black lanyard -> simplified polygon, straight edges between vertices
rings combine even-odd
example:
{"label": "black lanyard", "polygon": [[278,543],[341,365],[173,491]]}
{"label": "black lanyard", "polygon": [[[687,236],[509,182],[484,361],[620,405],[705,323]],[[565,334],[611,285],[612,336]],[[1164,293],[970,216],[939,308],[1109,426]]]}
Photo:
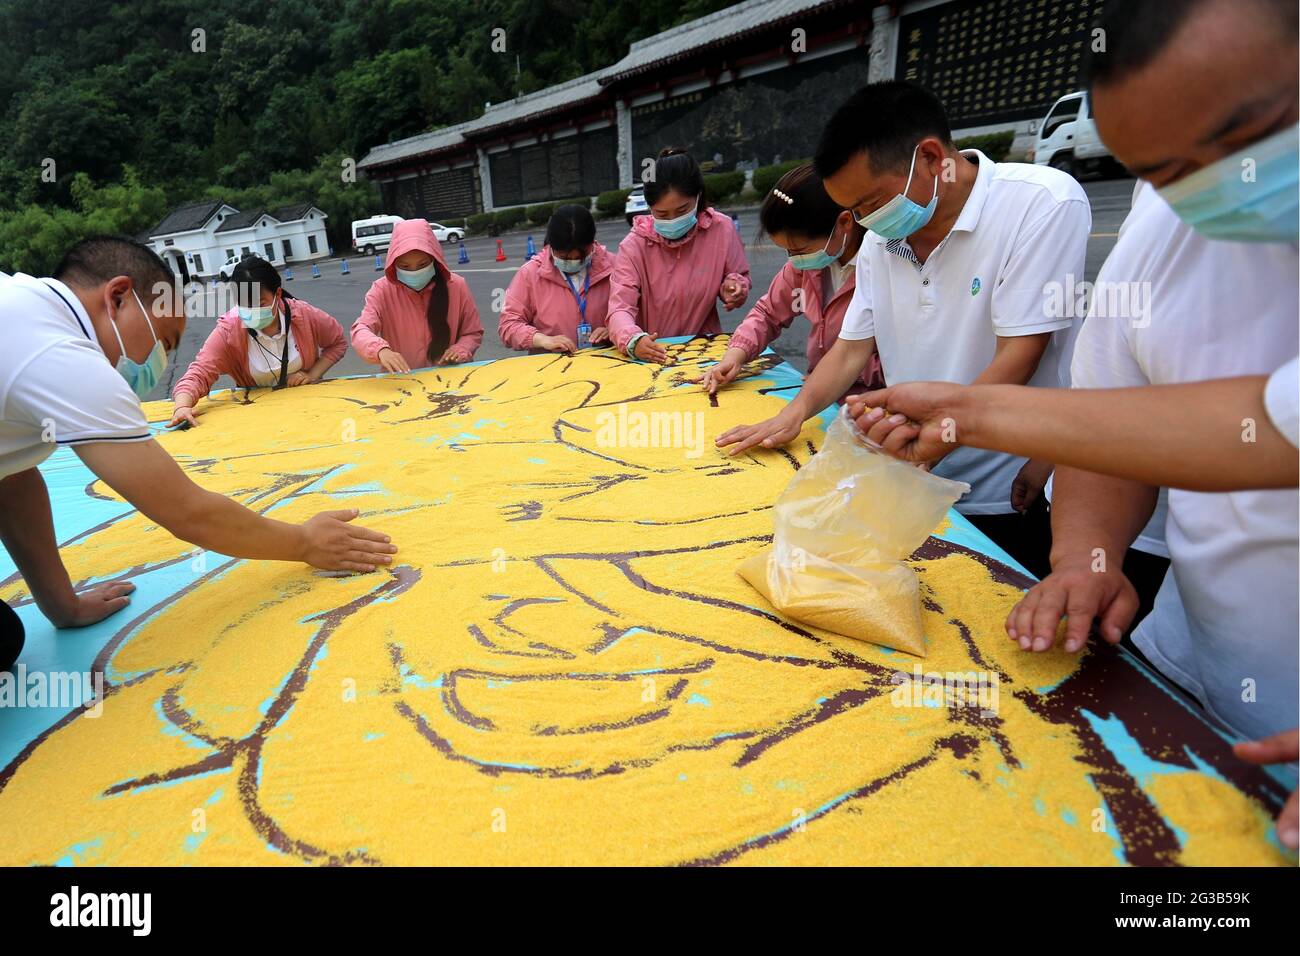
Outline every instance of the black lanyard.
{"label": "black lanyard", "polygon": [[[287,370],[289,351],[289,338],[291,334],[291,324],[289,304],[287,300],[282,300],[284,312],[283,325],[284,342],[278,383],[272,388],[276,391],[287,386]],[[265,353],[266,349],[257,338],[257,330],[248,328],[248,333],[253,342]]]}

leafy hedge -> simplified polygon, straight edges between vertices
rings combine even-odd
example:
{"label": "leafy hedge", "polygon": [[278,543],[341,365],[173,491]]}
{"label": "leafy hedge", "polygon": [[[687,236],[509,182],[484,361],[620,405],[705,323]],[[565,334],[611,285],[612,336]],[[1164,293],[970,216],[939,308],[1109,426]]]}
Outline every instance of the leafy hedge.
{"label": "leafy hedge", "polygon": [[526,214],[526,207],[513,207],[499,210],[493,214],[493,222],[500,230],[508,229],[524,221]]}
{"label": "leafy hedge", "polygon": [[717,204],[740,193],[745,184],[745,175],[743,171],[730,172],[704,175],[704,180],[706,193],[712,203]]}
{"label": "leafy hedge", "polygon": [[765,198],[770,191],[785,174],[796,167],[811,162],[807,159],[797,159],[783,162],[779,164],[759,167],[754,170],[752,181],[753,186],[756,192],[761,198]]}
{"label": "leafy hedge", "polygon": [[960,149],[978,149],[995,162],[1005,161],[1010,152],[1016,134],[1014,129],[957,139],[954,144]]}
{"label": "leafy hedge", "polygon": [[531,205],[526,208],[526,217],[528,222],[535,225],[545,224],[559,203],[550,202]]}
{"label": "leafy hedge", "polygon": [[630,188],[610,190],[600,193],[596,199],[596,209],[598,214],[606,217],[623,215],[628,196],[631,192]]}
{"label": "leafy hedge", "polygon": [[548,222],[555,210],[561,206],[574,204],[590,208],[591,201],[589,197],[576,197],[552,202],[542,203],[528,206],[526,210],[527,221],[535,225],[544,225]]}
{"label": "leafy hedge", "polygon": [[479,234],[486,233],[494,218],[494,214],[489,212],[473,214],[469,216],[466,221],[469,232],[473,234]]}

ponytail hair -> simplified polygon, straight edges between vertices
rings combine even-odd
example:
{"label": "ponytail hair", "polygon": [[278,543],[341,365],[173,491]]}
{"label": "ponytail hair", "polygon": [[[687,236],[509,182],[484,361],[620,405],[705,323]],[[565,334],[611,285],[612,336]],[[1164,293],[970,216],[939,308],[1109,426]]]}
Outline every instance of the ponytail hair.
{"label": "ponytail hair", "polygon": [[698,210],[702,211],[709,207],[702,171],[692,156],[680,147],[666,147],[659,152],[654,167],[652,179],[644,183],[644,194],[648,204],[653,206],[666,192],[675,191],[684,196],[698,197]]}
{"label": "ponytail hair", "polygon": [[803,164],[788,171],[764,199],[760,207],[759,216],[762,231],[769,235],[791,233],[810,239],[828,236],[834,231],[836,221],[844,209],[832,200],[826,192],[821,177],[817,175],[812,164]]}
{"label": "ponytail hair", "polygon": [[435,256],[436,273],[426,311],[426,320],[430,334],[430,341],[426,354],[430,366],[436,364],[450,345],[449,296],[450,270]]}

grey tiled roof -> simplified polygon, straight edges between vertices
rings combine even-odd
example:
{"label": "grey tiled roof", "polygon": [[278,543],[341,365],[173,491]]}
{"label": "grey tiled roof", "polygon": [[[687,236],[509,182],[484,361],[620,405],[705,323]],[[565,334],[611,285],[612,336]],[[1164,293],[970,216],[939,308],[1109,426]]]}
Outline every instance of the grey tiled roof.
{"label": "grey tiled roof", "polygon": [[473,122],[468,132],[475,134],[496,127],[551,112],[598,97],[602,94],[602,86],[599,80],[599,71],[558,84],[488,107],[481,118]]}
{"label": "grey tiled roof", "polygon": [[836,0],[745,0],[745,1],[633,43],[624,59],[599,72],[603,85],[684,57],[720,41],[733,38],[790,17],[824,7],[842,5]]}
{"label": "grey tiled roof", "polygon": [[478,120],[472,120],[374,147],[365,156],[358,164],[358,168],[365,168],[411,157],[435,152],[451,147],[464,145],[466,141],[462,133]]}
{"label": "grey tiled roof", "polygon": [[301,202],[278,207],[269,211],[268,215],[282,223],[291,222],[305,218],[315,204],[311,202]]}
{"label": "grey tiled roof", "polygon": [[364,169],[458,148],[469,149],[476,134],[554,112],[582,102],[600,98],[603,87],[610,83],[686,56],[708,46],[819,8],[843,5],[863,0],[746,0],[725,9],[633,43],[627,55],[613,65],[575,79],[489,106],[481,117],[372,148],[357,165]]}
{"label": "grey tiled roof", "polygon": [[251,226],[267,212],[262,208],[247,212],[239,212],[228,216],[215,233],[220,233],[245,228]]}
{"label": "grey tiled roof", "polygon": [[187,231],[202,228],[224,203],[219,200],[204,200],[178,205],[165,215],[149,232],[150,237]]}

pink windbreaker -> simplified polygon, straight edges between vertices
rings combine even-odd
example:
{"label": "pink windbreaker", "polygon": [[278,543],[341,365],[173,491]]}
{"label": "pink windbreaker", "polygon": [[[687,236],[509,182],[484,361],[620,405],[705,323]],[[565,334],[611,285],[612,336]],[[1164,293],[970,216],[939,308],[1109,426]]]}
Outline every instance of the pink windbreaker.
{"label": "pink windbreaker", "polygon": [[[794,304],[795,291],[800,289],[801,311],[811,324],[806,346],[807,369],[810,374],[838,338],[842,323],[855,289],[856,270],[852,271],[838,291],[824,305],[822,301],[825,270],[798,270],[788,261],[774,278],[768,290],[750,311],[731,337],[729,346],[744,349],[750,361],[788,329],[800,311]],[[871,360],[845,396],[883,387],[885,383],[878,354],[874,352]]]}
{"label": "pink windbreaker", "polygon": [[661,337],[716,333],[721,330],[717,308],[720,286],[726,278],[739,279],[747,296],[750,286],[749,267],[740,239],[729,217],[709,208],[698,214],[697,225],[681,239],[669,241],[655,231],[651,215],[637,216],[632,229],[621,243],[611,282],[609,309],[606,324],[616,347],[622,351],[639,330]]}
{"label": "pink windbreaker", "polygon": [[[521,267],[508,286],[498,329],[501,340],[510,349],[533,352],[532,342],[534,334],[564,335],[575,341],[580,318],[579,306],[566,278],[552,262],[550,247],[545,245],[540,252]],[[610,293],[610,278],[617,257],[596,242],[592,247],[586,307],[587,322],[593,329],[605,326]],[[582,290],[580,282],[574,281],[580,294]]]}
{"label": "pink windbreaker", "polygon": [[[375,281],[366,295],[362,313],[350,329],[353,348],[367,361],[377,364],[380,350],[387,347],[399,353],[412,369],[430,366],[426,353],[431,339],[425,314],[435,283],[448,281],[448,300],[449,346],[458,346],[471,359],[482,341],[483,329],[475,302],[465,280],[448,269],[439,243],[425,219],[409,219],[397,224],[393,231],[382,277]],[[400,256],[412,250],[419,250],[433,255],[439,264],[439,275],[418,293],[403,284],[396,278],[395,263]]]}
{"label": "pink windbreaker", "polygon": [[[239,317],[237,309],[232,309],[221,316],[194,360],[173,388],[173,398],[180,393],[186,393],[196,400],[207,396],[216,380],[224,373],[232,377],[239,387],[255,387],[255,382],[249,372],[248,358],[249,336]],[[336,363],[345,353],[347,346],[340,323],[329,314],[297,298],[285,298],[294,343],[302,359],[304,372],[324,355]]]}

